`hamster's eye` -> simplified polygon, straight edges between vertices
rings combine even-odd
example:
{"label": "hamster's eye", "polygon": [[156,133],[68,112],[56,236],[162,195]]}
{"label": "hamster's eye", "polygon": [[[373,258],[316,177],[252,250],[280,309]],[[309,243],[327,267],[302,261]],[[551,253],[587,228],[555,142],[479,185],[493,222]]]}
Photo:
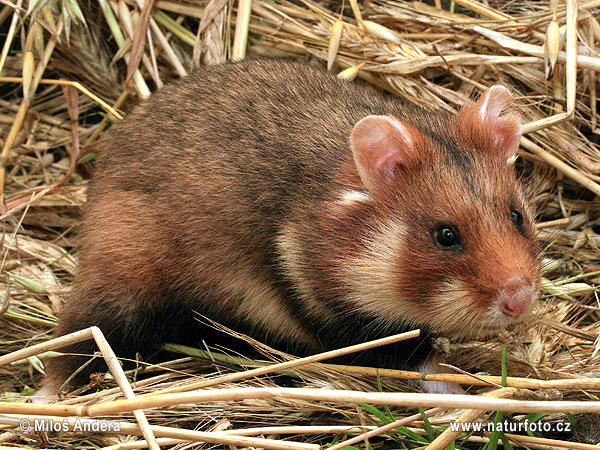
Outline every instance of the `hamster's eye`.
{"label": "hamster's eye", "polygon": [[516,227],[522,232],[522,228],[524,223],[524,219],[522,215],[519,211],[513,209],[511,212],[511,218]]}
{"label": "hamster's eye", "polygon": [[457,229],[454,225],[450,224],[446,224],[442,223],[437,226],[433,231],[432,235],[435,242],[439,248],[446,250],[454,250],[462,248],[462,243]]}

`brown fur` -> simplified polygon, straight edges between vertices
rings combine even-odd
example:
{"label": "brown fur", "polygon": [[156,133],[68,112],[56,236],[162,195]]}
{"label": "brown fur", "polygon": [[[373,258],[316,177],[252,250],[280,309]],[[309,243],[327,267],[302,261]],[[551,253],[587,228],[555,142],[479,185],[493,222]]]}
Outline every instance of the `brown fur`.
{"label": "brown fur", "polygon": [[[390,367],[413,367],[426,358],[431,348],[427,332],[467,335],[504,325],[511,320],[497,313],[496,304],[507,279],[516,273],[537,289],[539,274],[532,218],[510,164],[498,154],[494,124],[473,118],[475,103],[456,118],[401,104],[398,100],[342,81],[315,69],[282,61],[253,61],[213,67],[163,89],[139,106],[109,134],[99,158],[81,231],[81,267],[73,293],[64,306],[57,332],[58,336],[94,324],[101,327],[119,355],[132,357],[135,351],[148,351],[164,339],[197,342],[208,332],[193,320],[193,310],[276,346],[303,354],[334,348],[418,326],[426,331],[419,342],[386,347],[358,357],[362,363]],[[392,115],[413,132],[410,163],[392,167],[390,185],[370,192],[364,187],[354,162],[350,142],[353,126],[367,115]],[[430,231],[440,220],[455,223],[465,243],[461,254],[436,248]],[[54,391],[85,359],[63,357],[50,364],[46,391]],[[524,214],[523,233],[511,222],[511,208]],[[510,120],[499,128],[501,136],[514,134]],[[92,352],[91,343],[66,349],[75,352]]]}

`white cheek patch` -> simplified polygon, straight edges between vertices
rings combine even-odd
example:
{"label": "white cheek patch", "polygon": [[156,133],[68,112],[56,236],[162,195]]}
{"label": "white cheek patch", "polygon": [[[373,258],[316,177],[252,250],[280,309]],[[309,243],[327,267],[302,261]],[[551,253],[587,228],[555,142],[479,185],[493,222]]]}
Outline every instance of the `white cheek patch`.
{"label": "white cheek patch", "polygon": [[483,337],[496,334],[500,331],[511,321],[501,312],[499,299],[488,307],[478,304],[472,293],[472,289],[460,280],[451,280],[442,285],[439,293],[431,297],[430,301],[432,308],[430,313],[426,315],[425,319],[431,322],[434,329],[443,334],[462,339],[466,338]]}
{"label": "white cheek patch", "polygon": [[343,206],[349,206],[358,202],[364,203],[372,200],[371,196],[368,192],[364,191],[356,190],[344,190],[339,201]]}
{"label": "white cheek patch", "polygon": [[395,305],[397,296],[392,271],[394,267],[397,253],[402,246],[402,242],[406,227],[396,221],[391,221],[386,224],[381,224],[374,230],[368,239],[367,250],[351,260],[345,265],[346,277],[352,288],[360,308],[370,312],[378,312],[384,309],[387,301],[392,301]]}
{"label": "white cheek patch", "polygon": [[417,324],[422,322],[423,313],[422,308],[402,296],[401,290],[397,283],[398,272],[402,270],[398,265],[398,255],[405,246],[407,230],[405,225],[398,218],[375,225],[366,239],[366,248],[360,254],[340,262],[341,273],[350,291],[348,299],[354,310],[362,312],[372,316],[382,318],[384,322],[391,324],[401,322]]}
{"label": "white cheek patch", "polygon": [[432,296],[429,300],[431,307],[431,314],[426,319],[432,323],[432,328],[439,331],[443,334],[451,334],[466,335],[470,334],[471,330],[465,329],[465,325],[471,322],[469,319],[472,315],[468,308],[470,303],[470,296],[468,291],[460,280],[451,280],[441,284],[439,293]]}

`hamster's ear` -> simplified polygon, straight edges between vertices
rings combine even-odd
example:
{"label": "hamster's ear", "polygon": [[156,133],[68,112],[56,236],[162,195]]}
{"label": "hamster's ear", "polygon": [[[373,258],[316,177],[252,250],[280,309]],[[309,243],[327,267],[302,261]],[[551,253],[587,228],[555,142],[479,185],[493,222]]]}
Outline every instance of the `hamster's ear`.
{"label": "hamster's ear", "polygon": [[483,151],[489,151],[504,159],[509,163],[514,163],[520,142],[521,134],[520,114],[513,111],[507,113],[503,111],[514,102],[514,96],[505,86],[497,85],[491,87],[481,95],[477,102],[468,101],[458,113],[456,118],[457,132],[467,139],[468,144],[477,147],[481,147]]}
{"label": "hamster's ear", "polygon": [[391,116],[383,116],[371,115],[362,119],[354,126],[351,137],[351,144],[355,163],[360,177],[366,188],[373,192],[386,187],[394,178],[398,169],[407,167],[416,160],[418,155],[415,147],[418,140],[422,139],[420,133],[411,126]]}

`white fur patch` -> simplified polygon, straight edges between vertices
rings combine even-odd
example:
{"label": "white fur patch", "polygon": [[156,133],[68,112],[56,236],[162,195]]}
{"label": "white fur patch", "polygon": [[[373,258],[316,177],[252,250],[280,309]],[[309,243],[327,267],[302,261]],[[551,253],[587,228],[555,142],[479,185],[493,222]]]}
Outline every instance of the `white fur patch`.
{"label": "white fur patch", "polygon": [[385,318],[389,321],[412,319],[414,315],[408,314],[396,287],[395,270],[402,270],[398,266],[398,256],[405,244],[406,226],[398,219],[383,223],[372,231],[372,235],[368,239],[368,249],[363,253],[348,261],[340,262],[342,273],[352,292],[352,301],[356,309]]}
{"label": "white fur patch", "polygon": [[289,226],[285,226],[277,239],[277,244],[283,260],[283,264],[287,274],[293,282],[298,293],[314,314],[319,314],[323,320],[335,321],[335,317],[328,310],[324,308],[319,300],[316,296],[312,285],[305,275],[306,271],[304,257],[298,250],[300,248],[299,239],[293,227]]}
{"label": "white fur patch", "polygon": [[[418,384],[428,393],[453,394],[464,394],[465,392],[459,384],[428,380],[418,380]],[[437,374],[445,372],[440,364],[438,364],[444,360],[438,355],[434,355],[427,359],[419,368],[419,372],[426,374]]]}
{"label": "white fur patch", "polygon": [[433,320],[438,329],[446,334],[451,334],[457,338],[466,338],[481,337],[496,334],[510,321],[501,313],[499,307],[493,306],[486,308],[475,303],[469,288],[460,280],[454,279],[443,284],[439,294],[433,296],[430,300],[433,315],[427,320]]}
{"label": "white fur patch", "polygon": [[470,296],[463,283],[456,279],[447,281],[441,284],[439,293],[433,294],[429,301],[431,314],[426,319],[430,323],[438,330],[447,334],[452,333],[461,336],[468,336],[472,334],[472,330],[467,325],[471,324],[469,319],[473,317],[470,303]]}
{"label": "white fur patch", "polygon": [[262,279],[248,268],[240,264],[235,271],[225,275],[219,284],[219,290],[233,301],[236,301],[236,316],[241,319],[252,324],[266,333],[284,337],[290,341],[298,341],[303,343],[312,344],[313,338],[297,322],[295,318],[289,314],[288,310],[284,307],[286,300],[276,291],[272,288],[268,280]]}
{"label": "white fur patch", "polygon": [[344,190],[341,196],[340,203],[343,205],[348,206],[358,202],[366,202],[372,200],[371,196],[368,192],[364,191],[354,190]]}
{"label": "white fur patch", "polygon": [[58,392],[60,388],[62,383],[56,382],[58,381],[49,382],[46,380],[42,388],[38,389],[33,396],[29,397],[29,401],[35,404],[48,404],[53,403],[58,400]]}

